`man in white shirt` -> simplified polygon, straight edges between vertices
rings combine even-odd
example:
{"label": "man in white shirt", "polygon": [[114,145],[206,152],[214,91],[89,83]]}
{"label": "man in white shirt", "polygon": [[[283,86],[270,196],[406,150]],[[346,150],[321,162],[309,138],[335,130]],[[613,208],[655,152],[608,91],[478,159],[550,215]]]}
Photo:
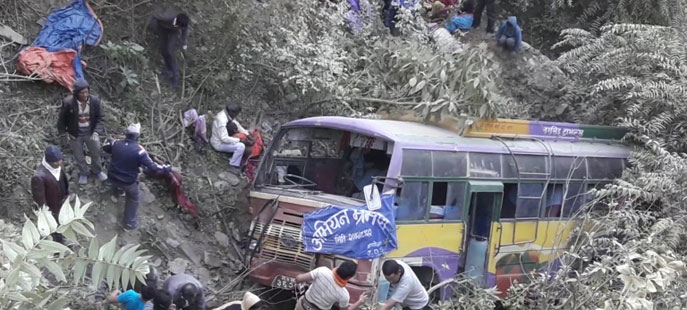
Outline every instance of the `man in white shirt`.
{"label": "man in white shirt", "polygon": [[[230,162],[230,172],[239,175],[241,171],[240,167],[246,146],[239,138],[234,136],[235,134],[242,133],[246,135],[250,135],[250,133],[240,125],[236,118],[241,111],[241,108],[238,104],[230,103],[221,111],[217,114],[213,122],[212,133],[210,141],[215,151],[233,153]],[[231,133],[227,128],[231,128]]]}
{"label": "man in white shirt", "polygon": [[429,310],[429,297],[427,292],[411,268],[405,262],[394,260],[386,260],[382,267],[382,271],[386,279],[390,282],[391,288],[391,296],[382,309],[383,310],[391,310],[398,302],[402,305],[404,309],[417,310]]}
{"label": "man in white shirt", "polygon": [[326,310],[331,309],[336,302],[340,309],[355,310],[366,300],[367,294],[363,293],[355,303],[349,304],[350,295],[345,287],[349,279],[355,275],[357,268],[356,264],[350,261],[346,261],[332,271],[326,267],[320,267],[313,270],[308,273],[301,274],[296,277],[296,283],[300,283],[312,281],[312,283],[304,296],[299,299],[294,310]]}

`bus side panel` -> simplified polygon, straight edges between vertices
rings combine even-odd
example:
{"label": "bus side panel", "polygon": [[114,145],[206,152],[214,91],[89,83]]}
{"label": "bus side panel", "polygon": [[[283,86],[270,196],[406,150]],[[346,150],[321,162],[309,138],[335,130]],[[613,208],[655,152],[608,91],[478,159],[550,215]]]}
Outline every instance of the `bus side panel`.
{"label": "bus side panel", "polygon": [[[537,238],[534,242],[506,245],[509,242],[502,243],[495,259],[490,262],[488,282],[490,286],[496,285],[504,298],[506,292],[513,282],[524,283],[529,282],[530,272],[540,272],[554,273],[559,267],[557,259],[568,246],[571,231],[578,223],[571,221],[540,221],[539,223],[533,222],[523,222],[516,224],[517,229],[513,238],[517,241],[519,239],[524,240],[535,233],[529,230],[536,229]],[[509,227],[512,229],[513,222],[503,228]],[[499,242],[494,238],[493,242]]]}
{"label": "bus side panel", "polygon": [[412,266],[425,266],[433,269],[440,281],[452,278],[456,273],[461,263],[462,265],[460,251],[463,241],[463,223],[447,223],[441,224],[434,223],[430,224],[403,224],[397,225],[398,248],[386,255],[390,258],[402,258]]}

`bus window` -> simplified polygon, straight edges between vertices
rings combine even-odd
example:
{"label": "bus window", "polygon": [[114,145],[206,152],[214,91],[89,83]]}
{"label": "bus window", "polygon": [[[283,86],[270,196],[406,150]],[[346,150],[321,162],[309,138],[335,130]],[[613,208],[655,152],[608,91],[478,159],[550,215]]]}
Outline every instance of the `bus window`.
{"label": "bus window", "polygon": [[521,183],[518,192],[518,198],[516,210],[516,218],[535,218],[539,216],[540,205],[542,195],[544,188],[544,184],[540,183]]}
{"label": "bus window", "polygon": [[401,170],[401,176],[431,176],[432,170],[430,168],[432,164],[431,159],[431,151],[412,150],[408,150],[406,148],[403,152],[403,160]]}
{"label": "bus window", "polygon": [[549,184],[547,187],[547,196],[544,214],[544,218],[556,218],[560,217],[563,201],[563,184]]}
{"label": "bus window", "polygon": [[469,153],[469,166],[470,176],[475,177],[487,177],[496,178],[500,177],[501,171],[501,154],[479,153]]}
{"label": "bus window", "polygon": [[503,219],[511,219],[515,218],[516,209],[517,203],[517,192],[518,188],[517,184],[504,184],[504,196],[501,211],[500,217]]}
{"label": "bus window", "polygon": [[618,178],[621,176],[623,169],[623,163],[622,159],[616,158],[587,158],[588,170],[590,179],[613,179]]}
{"label": "bus window", "polygon": [[582,205],[587,202],[585,197],[586,191],[586,187],[581,183],[571,183],[567,185],[567,190],[565,193],[565,204],[563,210],[563,217],[569,218],[576,215]]}
{"label": "bus window", "polygon": [[520,174],[520,178],[547,178],[548,157],[536,155],[515,155],[515,159],[517,160],[518,169]]}
{"label": "bus window", "polygon": [[570,179],[586,179],[586,166],[585,161],[583,157],[554,157],[553,174],[552,178],[565,180]]}
{"label": "bus window", "polygon": [[343,131],[321,128],[315,128],[312,133],[312,143],[310,153],[310,158],[342,158],[343,154],[341,145],[342,141]]}
{"label": "bus window", "polygon": [[429,217],[430,221],[435,220],[461,220],[465,198],[466,185],[465,183],[433,182],[432,191],[432,200]]}
{"label": "bus window", "polygon": [[467,159],[466,153],[435,151],[432,152],[433,172],[433,177],[462,177],[467,176]]}
{"label": "bus window", "polygon": [[413,221],[424,220],[427,206],[428,188],[428,182],[406,182],[398,192],[398,199],[396,216],[396,220],[401,221]]}

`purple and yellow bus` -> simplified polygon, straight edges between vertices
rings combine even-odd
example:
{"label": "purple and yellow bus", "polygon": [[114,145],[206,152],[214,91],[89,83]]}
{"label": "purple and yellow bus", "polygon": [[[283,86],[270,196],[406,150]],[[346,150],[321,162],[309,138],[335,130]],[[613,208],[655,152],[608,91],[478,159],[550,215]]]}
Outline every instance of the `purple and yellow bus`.
{"label": "purple and yellow bus", "polygon": [[[301,229],[303,214],[329,205],[360,206],[366,202],[358,198],[361,183],[369,183],[370,178],[383,181],[382,192],[395,192],[395,214],[398,248],[381,259],[358,260],[358,274],[347,284],[353,301],[364,291],[377,291],[376,301],[384,302],[388,287],[381,275],[381,263],[384,258],[398,258],[409,264],[427,287],[462,273],[486,287],[496,287],[504,294],[513,281],[525,282],[530,272],[550,272],[557,268],[557,259],[568,246],[568,234],[579,223],[572,220],[588,200],[587,190],[602,186],[620,176],[626,165],[630,150],[619,143],[625,131],[618,128],[560,123],[497,119],[478,121],[460,132],[415,122],[337,117],[314,117],[289,122],[280,129],[262,159],[250,195],[251,211],[255,218],[252,224],[248,256],[252,279],[267,286],[291,289],[295,275],[320,266],[335,267],[349,258],[333,255],[308,253],[304,250]],[[353,173],[356,164],[365,168],[365,174]]]}

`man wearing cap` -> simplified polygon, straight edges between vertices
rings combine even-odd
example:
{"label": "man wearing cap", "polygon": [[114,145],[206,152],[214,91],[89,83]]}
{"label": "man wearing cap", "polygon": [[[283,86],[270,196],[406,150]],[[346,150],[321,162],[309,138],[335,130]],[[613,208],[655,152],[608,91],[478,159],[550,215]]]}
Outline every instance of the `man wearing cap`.
{"label": "man wearing cap", "polygon": [[139,167],[145,167],[148,174],[166,173],[172,171],[169,165],[159,165],[152,161],[145,149],[137,143],[140,133],[140,124],[136,123],[129,126],[126,131],[124,140],[115,140],[109,139],[103,148],[106,152],[111,154],[111,163],[109,167],[108,176],[115,188],[119,190],[124,190],[126,197],[123,225],[125,230],[137,229],[138,225],[137,211],[139,206],[139,198],[138,181]]}
{"label": "man wearing cap", "polygon": [[214,310],[266,310],[269,308],[267,302],[263,301],[256,295],[250,292],[245,292],[242,300],[238,301],[234,301],[213,309]]}
{"label": "man wearing cap", "polygon": [[101,158],[100,154],[101,150],[99,135],[103,133],[104,128],[101,110],[101,102],[98,96],[89,94],[89,86],[86,80],[80,78],[75,81],[72,95],[66,97],[63,101],[57,124],[58,132],[66,140],[69,134],[72,138],[71,149],[80,173],[79,184],[86,184],[89,172],[84,153],[84,143],[87,147],[90,154],[92,163],[91,168],[94,175],[101,181],[105,181],[107,177],[102,171]]}
{"label": "man wearing cap", "polygon": [[[57,222],[58,216],[62,206],[69,194],[69,184],[62,166],[62,154],[60,150],[57,146],[49,145],[44,152],[44,157],[40,165],[37,167],[31,180],[31,187],[33,199],[36,204],[40,208],[46,205],[52,213]],[[63,235],[58,233],[52,234],[54,241],[64,243],[65,241]]]}
{"label": "man wearing cap", "polygon": [[213,122],[212,133],[210,141],[215,150],[221,152],[233,152],[230,162],[230,166],[229,171],[234,174],[239,175],[241,172],[241,164],[246,146],[239,137],[235,137],[236,134],[241,133],[247,135],[251,135],[248,131],[242,127],[236,118],[242,109],[240,105],[233,103],[228,103],[216,116]]}

